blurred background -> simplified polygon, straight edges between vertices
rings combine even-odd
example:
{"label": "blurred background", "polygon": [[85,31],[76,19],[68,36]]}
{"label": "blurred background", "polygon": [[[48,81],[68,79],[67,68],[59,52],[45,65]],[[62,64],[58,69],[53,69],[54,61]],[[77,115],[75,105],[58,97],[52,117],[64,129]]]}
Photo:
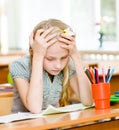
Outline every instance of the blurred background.
{"label": "blurred background", "polygon": [[19,51],[21,50],[26,51],[28,50],[29,42],[29,35],[32,31],[35,25],[41,21],[45,19],[52,18],[56,18],[62,20],[71,26],[76,33],[77,35],[77,46],[79,50],[99,50],[118,51],[119,45],[119,1],[117,0],[0,0],[0,52],[5,53],[9,51]]}

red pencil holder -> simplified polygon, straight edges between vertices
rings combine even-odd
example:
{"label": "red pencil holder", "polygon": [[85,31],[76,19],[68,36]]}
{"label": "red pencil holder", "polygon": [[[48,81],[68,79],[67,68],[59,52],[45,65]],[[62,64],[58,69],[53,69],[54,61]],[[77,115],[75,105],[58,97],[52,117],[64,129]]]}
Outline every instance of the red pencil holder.
{"label": "red pencil holder", "polygon": [[95,105],[95,108],[98,109],[105,109],[110,108],[110,83],[99,83],[97,84],[92,84],[92,93]]}

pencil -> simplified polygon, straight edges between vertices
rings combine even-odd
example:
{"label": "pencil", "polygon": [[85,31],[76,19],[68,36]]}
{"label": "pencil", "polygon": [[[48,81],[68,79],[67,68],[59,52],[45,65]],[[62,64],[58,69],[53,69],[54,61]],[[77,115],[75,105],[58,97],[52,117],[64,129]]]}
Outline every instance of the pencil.
{"label": "pencil", "polygon": [[85,72],[91,83],[93,84],[93,81],[91,77],[90,73],[88,69],[86,69]]}
{"label": "pencil", "polygon": [[94,70],[91,66],[89,70],[90,71],[93,82],[94,84],[95,82]]}
{"label": "pencil", "polygon": [[114,69],[112,69],[109,76],[107,80],[107,82],[111,82],[110,81],[114,72]]}
{"label": "pencil", "polygon": [[110,74],[110,66],[109,66],[106,77],[106,81],[107,81]]}
{"label": "pencil", "polygon": [[96,83],[99,83],[99,79],[98,70],[95,66],[94,71],[95,69],[95,77]]}
{"label": "pencil", "polygon": [[106,82],[105,77],[105,71],[103,66],[102,68],[102,72],[103,80],[104,84]]}

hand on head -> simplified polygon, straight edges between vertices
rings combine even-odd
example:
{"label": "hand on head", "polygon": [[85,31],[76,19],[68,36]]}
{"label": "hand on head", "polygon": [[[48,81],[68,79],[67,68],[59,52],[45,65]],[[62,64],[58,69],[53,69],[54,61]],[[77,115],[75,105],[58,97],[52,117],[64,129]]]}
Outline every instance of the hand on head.
{"label": "hand on head", "polygon": [[46,30],[42,29],[37,30],[35,36],[32,32],[29,38],[29,42],[31,49],[32,47],[33,53],[37,53],[43,55],[45,55],[47,48],[53,44],[58,40],[56,38],[57,34],[58,33],[50,33],[55,29],[52,27]]}
{"label": "hand on head", "polygon": [[37,25],[33,32],[35,33],[33,35],[33,33],[31,34],[29,39],[30,43],[30,46],[33,54],[35,53],[40,54],[44,56],[45,56],[46,52],[48,48],[49,47],[55,43],[57,42],[62,43],[61,46],[63,48],[68,49],[71,56],[76,52],[77,52],[76,50],[75,39],[75,35],[71,28],[70,27],[64,23],[58,20],[50,19],[52,20],[44,21],[42,24],[42,22]]}
{"label": "hand on head", "polygon": [[58,40],[62,43],[61,46],[61,47],[69,50],[69,53],[71,57],[76,53],[77,53],[77,50],[75,40],[76,35],[75,34],[71,35],[68,35],[64,33],[61,33],[60,37],[58,37]]}

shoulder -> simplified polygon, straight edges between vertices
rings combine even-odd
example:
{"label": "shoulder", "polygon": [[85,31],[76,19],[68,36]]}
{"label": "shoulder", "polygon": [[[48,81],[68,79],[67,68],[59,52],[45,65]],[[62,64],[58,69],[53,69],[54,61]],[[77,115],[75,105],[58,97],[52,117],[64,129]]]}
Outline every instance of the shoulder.
{"label": "shoulder", "polygon": [[14,61],[10,64],[10,67],[20,66],[24,67],[28,67],[30,64],[30,56],[28,55],[26,56],[24,56]]}
{"label": "shoulder", "polygon": [[13,78],[18,77],[27,77],[28,78],[30,74],[30,56],[28,55],[26,56],[24,56],[12,62],[9,66],[9,70]]}

